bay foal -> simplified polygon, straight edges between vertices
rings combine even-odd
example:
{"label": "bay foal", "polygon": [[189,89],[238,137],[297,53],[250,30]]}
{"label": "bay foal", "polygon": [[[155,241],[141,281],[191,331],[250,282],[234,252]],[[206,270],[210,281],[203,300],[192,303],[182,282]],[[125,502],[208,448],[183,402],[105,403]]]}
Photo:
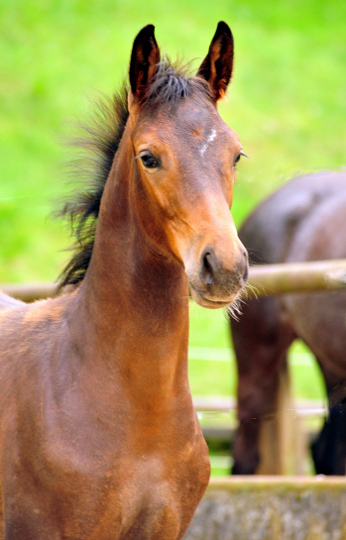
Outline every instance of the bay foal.
{"label": "bay foal", "polygon": [[161,59],[152,24],[142,29],[134,41],[129,71],[130,88],[125,101],[117,95],[112,104],[108,127],[91,130],[97,138],[90,143],[102,157],[95,187],[67,208],[78,225],[79,247],[65,270],[63,284],[71,287],[59,297],[27,305],[1,296],[0,339],[1,477],[4,529],[0,536],[8,540],[88,539],[103,540],[173,540],[182,538],[209,480],[208,452],[191,401],[187,371],[189,285],[193,298],[202,306],[214,308],[231,304],[246,279],[247,255],[237,235],[231,216],[232,188],[241,147],[238,137],[219,117],[215,104],[224,95],[232,73],[233,37],[226,23],[219,23],[208,53],[196,76],[191,78]]}

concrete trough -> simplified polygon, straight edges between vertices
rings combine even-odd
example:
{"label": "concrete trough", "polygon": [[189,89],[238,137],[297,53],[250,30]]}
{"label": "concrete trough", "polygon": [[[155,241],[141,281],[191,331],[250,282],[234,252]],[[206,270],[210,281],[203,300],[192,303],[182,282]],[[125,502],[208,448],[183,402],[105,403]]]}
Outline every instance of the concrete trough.
{"label": "concrete trough", "polygon": [[183,540],[346,540],[346,479],[342,477],[282,477],[248,476],[243,477],[215,478],[211,479],[208,489],[197,510],[193,520]]}

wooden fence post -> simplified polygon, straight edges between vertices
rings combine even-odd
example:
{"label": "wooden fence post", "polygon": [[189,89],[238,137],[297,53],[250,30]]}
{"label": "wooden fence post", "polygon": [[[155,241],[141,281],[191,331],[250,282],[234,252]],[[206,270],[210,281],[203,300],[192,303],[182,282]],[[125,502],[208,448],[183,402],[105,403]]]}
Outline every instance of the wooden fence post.
{"label": "wooden fence post", "polygon": [[305,465],[307,458],[307,449],[306,438],[303,432],[301,424],[301,420],[296,413],[291,399],[290,390],[289,370],[286,364],[280,373],[280,377],[277,401],[277,411],[275,415],[263,421],[260,437],[260,451],[261,461],[256,474],[263,475],[303,475],[305,472]]}

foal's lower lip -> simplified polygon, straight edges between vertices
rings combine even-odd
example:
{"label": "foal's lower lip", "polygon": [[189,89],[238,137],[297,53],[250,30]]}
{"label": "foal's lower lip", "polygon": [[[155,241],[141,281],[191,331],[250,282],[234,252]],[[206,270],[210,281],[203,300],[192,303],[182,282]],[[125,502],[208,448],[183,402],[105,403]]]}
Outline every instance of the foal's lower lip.
{"label": "foal's lower lip", "polygon": [[234,299],[235,295],[231,298],[222,300],[218,300],[211,298],[206,297],[202,294],[201,294],[194,290],[196,297],[200,299],[203,302],[211,307],[225,307],[232,303]]}
{"label": "foal's lower lip", "polygon": [[219,305],[220,307],[229,305],[232,301],[233,300],[213,300],[203,297],[204,300],[209,303],[213,305]]}

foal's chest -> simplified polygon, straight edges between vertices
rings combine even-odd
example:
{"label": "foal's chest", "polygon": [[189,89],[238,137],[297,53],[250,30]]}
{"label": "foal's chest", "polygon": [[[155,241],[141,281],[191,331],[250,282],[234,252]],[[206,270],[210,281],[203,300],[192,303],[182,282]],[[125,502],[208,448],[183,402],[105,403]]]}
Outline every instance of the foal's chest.
{"label": "foal's chest", "polygon": [[160,458],[156,456],[144,457],[133,464],[128,480],[127,486],[122,491],[122,526],[119,540],[141,539],[145,540],[160,539],[175,540],[182,537],[192,517],[194,511],[203,493],[209,478],[209,462],[204,456],[195,455],[195,459],[188,462],[179,461],[179,456],[175,461],[172,457]]}
{"label": "foal's chest", "polygon": [[154,427],[150,436],[147,431],[138,430],[134,438],[135,425],[128,433],[118,433],[106,437],[102,429],[93,435],[89,434],[89,440],[84,438],[60,442],[59,448],[50,444],[34,467],[39,470],[40,479],[45,478],[44,493],[51,496],[43,496],[38,505],[33,511],[38,515],[57,515],[57,525],[63,538],[67,540],[100,540],[177,540],[182,538],[209,480],[209,462],[207,448],[199,426],[192,421],[189,424],[189,436],[183,429],[178,430],[163,427],[160,434]]}
{"label": "foal's chest", "polygon": [[[182,537],[203,494],[209,479],[209,461],[205,443],[203,439],[188,445],[184,448],[177,445],[175,453],[166,452],[159,448],[153,453],[125,457],[119,464],[115,463],[112,473],[112,480],[107,499],[105,517],[118,516],[112,527],[109,522],[109,529],[118,530],[118,536],[114,537],[110,534],[110,539],[117,538],[121,540],[177,540]],[[107,538],[107,519],[104,524],[103,538]]]}

